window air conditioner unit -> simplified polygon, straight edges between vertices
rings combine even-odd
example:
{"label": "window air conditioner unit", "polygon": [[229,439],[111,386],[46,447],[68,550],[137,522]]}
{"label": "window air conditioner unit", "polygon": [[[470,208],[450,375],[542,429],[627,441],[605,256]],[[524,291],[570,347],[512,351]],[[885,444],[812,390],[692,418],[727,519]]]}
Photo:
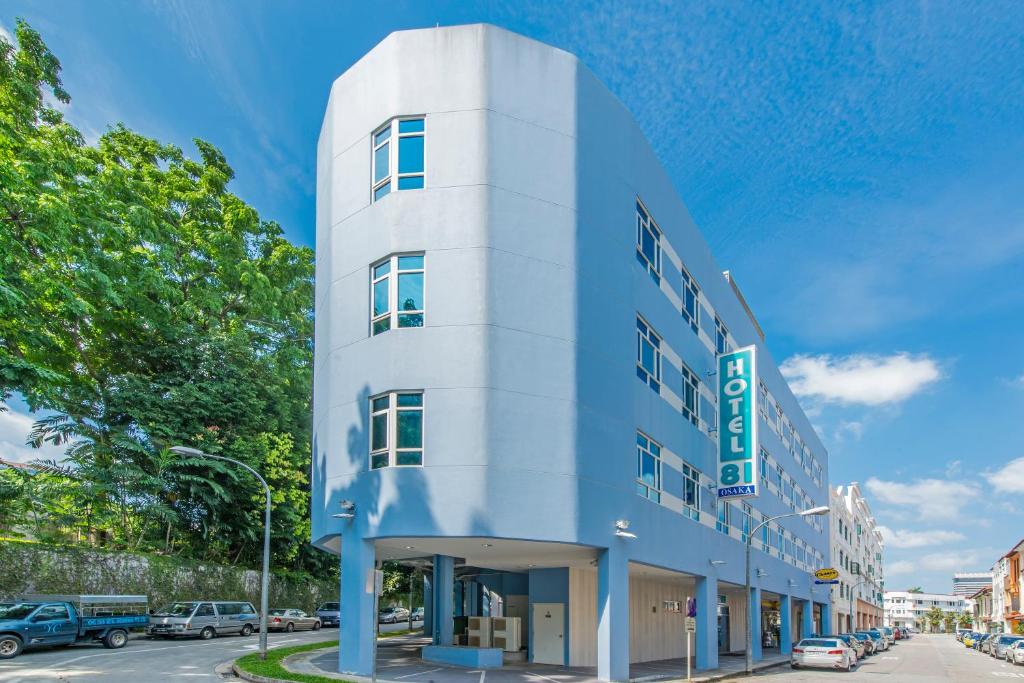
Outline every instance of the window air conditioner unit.
{"label": "window air conditioner unit", "polygon": [[472,616],[468,618],[468,626],[467,631],[469,647],[488,648],[492,646],[492,617],[478,617]]}
{"label": "window air conditioner unit", "polygon": [[493,646],[507,652],[518,652],[521,648],[521,617],[496,617],[492,619],[493,635]]}

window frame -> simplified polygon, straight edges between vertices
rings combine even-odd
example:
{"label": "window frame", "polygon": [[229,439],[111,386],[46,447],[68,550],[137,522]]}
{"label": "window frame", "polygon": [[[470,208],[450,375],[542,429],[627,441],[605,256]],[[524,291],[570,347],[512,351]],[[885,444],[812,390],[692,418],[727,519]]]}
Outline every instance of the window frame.
{"label": "window frame", "polygon": [[[660,505],[663,492],[663,479],[662,475],[663,463],[661,455],[663,446],[641,430],[637,430],[636,449],[637,464],[636,481],[636,494]],[[649,455],[655,462],[655,483],[653,487],[643,480],[643,461],[645,455]],[[646,441],[646,446],[641,444],[641,440]]]}
{"label": "window frame", "polygon": [[[369,436],[368,463],[369,471],[398,467],[424,467],[425,439],[425,391],[418,389],[410,390],[393,390],[377,394],[369,397],[369,417],[368,432]],[[398,418],[400,412],[420,412],[420,446],[416,448],[398,447]],[[386,442],[384,448],[373,449],[373,426],[374,418],[379,415],[386,415]],[[421,398],[418,406],[398,406],[398,396],[417,395]],[[400,464],[398,460],[401,453],[419,453],[419,464]],[[387,463],[374,467],[374,457],[387,454]],[[375,401],[387,397],[387,406],[381,409],[374,409]]]}
{"label": "window frame", "polygon": [[[664,234],[643,202],[637,196],[636,201],[636,252],[638,261],[648,272],[654,281],[660,286],[662,275],[663,253],[661,241]],[[643,235],[645,231],[652,236],[654,245],[654,258],[654,264],[643,251]]]}
{"label": "window frame", "polygon": [[[636,350],[636,368],[637,376],[648,385],[651,389],[660,394],[660,389],[662,382],[662,372],[663,356],[661,350],[663,339],[645,319],[638,314],[636,320],[637,345]],[[650,344],[653,348],[654,367],[655,375],[651,374],[643,364],[642,346],[645,342]],[[652,337],[657,343],[651,343]]]}
{"label": "window frame", "polygon": [[[425,326],[426,320],[425,314],[427,294],[426,265],[425,252],[405,252],[392,254],[371,264],[369,268],[370,306],[369,333],[371,337],[396,329],[419,329]],[[400,310],[398,299],[401,275],[421,273],[423,282],[422,301],[422,308],[415,310]],[[387,280],[387,310],[383,313],[374,315],[375,291],[377,284]],[[423,261],[419,268],[401,268],[401,258],[418,257]],[[402,316],[421,315],[421,325],[400,325]],[[384,264],[388,264],[388,271],[384,275],[376,276],[375,271]],[[387,326],[377,330],[377,324],[387,319]]]}
{"label": "window frame", "polygon": [[729,335],[728,330],[721,318],[716,313],[715,318],[715,329],[716,335],[715,344],[717,353],[720,355],[731,351],[731,345],[728,338]]}
{"label": "window frame", "polygon": [[[699,470],[683,460],[682,468],[683,486],[681,499],[683,504],[682,514],[687,517],[695,521],[700,521],[700,514],[702,499],[700,479],[701,474]],[[688,490],[687,490],[688,484],[692,485],[694,496],[694,501],[692,505],[687,501]]]}
{"label": "window frame", "polygon": [[[682,382],[680,400],[681,398],[681,411],[684,417],[688,419],[694,426],[698,426],[700,415],[700,404],[701,392],[700,394],[701,383],[696,374],[683,362],[681,368]],[[687,405],[689,395],[693,396],[692,406]]]}
{"label": "window frame", "polygon": [[[681,271],[682,284],[681,291],[681,314],[683,318],[689,325],[691,329],[695,334],[699,334],[700,326],[700,312],[701,308],[700,301],[700,288],[695,279],[683,265]],[[692,295],[693,305],[693,312],[688,311],[687,306],[687,295]]]}
{"label": "window frame", "polygon": [[[371,146],[371,204],[379,201],[396,191],[425,188],[425,174],[427,151],[425,142],[426,124],[426,116],[422,114],[393,117],[372,131],[370,138]],[[400,141],[405,138],[423,137],[423,167],[422,171],[401,173],[399,169],[400,153]],[[388,145],[388,173],[377,181],[377,150]],[[406,121],[423,121],[423,130],[404,133],[400,131],[400,124]],[[423,181],[419,188],[400,188],[401,179],[420,177]],[[380,143],[376,142],[378,136],[386,130],[388,131],[388,137]],[[387,190],[378,196],[378,191],[386,186]]]}

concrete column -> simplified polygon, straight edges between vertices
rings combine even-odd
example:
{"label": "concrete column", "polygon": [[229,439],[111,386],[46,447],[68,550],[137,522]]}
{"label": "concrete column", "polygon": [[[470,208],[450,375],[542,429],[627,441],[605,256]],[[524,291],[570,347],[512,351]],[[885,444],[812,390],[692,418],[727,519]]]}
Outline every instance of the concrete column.
{"label": "concrete column", "polygon": [[787,654],[791,652],[792,646],[792,614],[791,599],[789,595],[781,595],[779,600],[780,604],[780,629],[779,642],[780,654]]}
{"label": "concrete column", "polygon": [[433,634],[433,607],[432,586],[432,571],[428,573],[425,571],[423,575],[423,603],[424,611],[423,634]]}
{"label": "concrete column", "polygon": [[752,651],[752,658],[755,662],[762,659],[761,605],[761,588],[752,585],[748,609],[748,613],[747,617],[750,621],[751,627]]}
{"label": "concrete column", "polygon": [[600,551],[598,563],[597,615],[598,619],[597,638],[597,678],[602,681],[629,681],[629,591],[628,560],[623,549],[618,546]]}
{"label": "concrete column", "polygon": [[812,634],[814,629],[813,620],[813,602],[809,599],[801,600],[802,604],[802,609],[800,633],[800,638],[807,638]]}
{"label": "concrete column", "polygon": [[480,609],[480,585],[475,581],[470,580],[463,582],[464,589],[466,593],[466,616],[482,616]]}
{"label": "concrete column", "polygon": [[454,583],[454,616],[468,616],[466,605],[466,582],[461,580]]}
{"label": "concrete column", "polygon": [[695,669],[700,670],[718,669],[718,594],[717,577],[697,576],[696,581],[696,631],[694,635],[695,643]]}
{"label": "concrete column", "polygon": [[453,601],[454,591],[454,558],[448,556],[434,555],[434,579],[433,592],[434,604],[433,645],[454,645]]}
{"label": "concrete column", "polygon": [[822,633],[819,635],[830,635],[832,632],[832,609],[830,603],[821,603],[821,611]]}
{"label": "concrete column", "polygon": [[339,638],[339,673],[367,677],[372,675],[374,642],[376,635],[376,616],[374,612],[375,565],[375,548],[372,541],[352,536],[343,538],[340,561],[340,615]]}

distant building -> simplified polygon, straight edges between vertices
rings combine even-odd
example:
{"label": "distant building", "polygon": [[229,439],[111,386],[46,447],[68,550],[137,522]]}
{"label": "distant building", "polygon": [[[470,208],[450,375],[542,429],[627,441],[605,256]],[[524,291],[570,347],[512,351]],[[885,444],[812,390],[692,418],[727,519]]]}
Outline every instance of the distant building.
{"label": "distant building", "polygon": [[832,596],[835,627],[839,633],[882,625],[883,618],[883,595],[884,575],[882,566],[883,540],[867,502],[862,495],[857,483],[833,488],[830,495],[831,521],[831,566],[839,571],[839,584],[832,586]]}
{"label": "distant building", "polygon": [[993,618],[993,590],[991,585],[983,588],[968,597],[973,603],[973,629],[980,632],[998,632],[1002,630],[996,627],[996,623]]}
{"label": "distant building", "polygon": [[969,597],[985,587],[991,587],[992,583],[992,571],[986,572],[967,572],[955,573],[953,576],[953,587],[952,594],[963,597]]}
{"label": "distant building", "polygon": [[892,627],[914,627],[924,631],[945,631],[941,623],[936,629],[932,629],[924,616],[936,607],[945,612],[950,612],[959,615],[966,611],[973,612],[973,601],[963,597],[950,594],[914,593],[906,591],[886,591],[884,595],[884,625]]}

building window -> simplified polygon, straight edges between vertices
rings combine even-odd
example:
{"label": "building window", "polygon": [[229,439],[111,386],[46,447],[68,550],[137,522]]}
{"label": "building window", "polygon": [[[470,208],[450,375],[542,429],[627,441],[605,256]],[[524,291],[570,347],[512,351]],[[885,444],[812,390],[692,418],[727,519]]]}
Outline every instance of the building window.
{"label": "building window", "polygon": [[394,190],[423,189],[424,183],[425,122],[423,117],[415,118],[395,118],[374,132],[372,139],[372,194],[373,202],[379,200]]}
{"label": "building window", "polygon": [[682,317],[687,321],[695,335],[699,331],[699,289],[695,281],[685,268],[681,268],[682,282]]}
{"label": "building window", "polygon": [[661,496],[661,446],[642,433],[637,431],[637,493],[642,496],[660,504]]}
{"label": "building window", "polygon": [[682,466],[683,480],[683,515],[688,517],[696,521],[700,521],[701,492],[699,471],[684,462]]}
{"label": "building window", "polygon": [[661,339],[642,318],[637,317],[637,376],[644,381],[656,392],[660,392],[661,370],[662,358],[660,348]]}
{"label": "building window", "polygon": [[370,421],[370,469],[376,469],[392,466],[418,466],[423,464],[423,392],[389,392],[370,399],[371,414]]}
{"label": "building window", "polygon": [[728,336],[728,332],[724,324],[716,314],[715,318],[716,348],[718,354],[723,354],[729,352]]}
{"label": "building window", "polygon": [[698,425],[698,412],[699,382],[696,376],[684,363],[681,368],[682,374],[682,412],[685,418],[689,420],[693,425]]}
{"label": "building window", "polygon": [[716,529],[720,532],[728,535],[732,517],[732,505],[719,499],[718,504],[718,518],[716,524]]}
{"label": "building window", "polygon": [[660,285],[662,256],[660,243],[661,237],[661,232],[641,202],[637,199],[636,206],[637,234],[636,239],[636,250],[637,258],[641,265],[645,267],[654,281]]}
{"label": "building window", "polygon": [[395,255],[378,263],[371,267],[371,301],[372,305],[371,332],[375,335],[396,327],[422,327],[424,323],[424,254],[416,255]]}

